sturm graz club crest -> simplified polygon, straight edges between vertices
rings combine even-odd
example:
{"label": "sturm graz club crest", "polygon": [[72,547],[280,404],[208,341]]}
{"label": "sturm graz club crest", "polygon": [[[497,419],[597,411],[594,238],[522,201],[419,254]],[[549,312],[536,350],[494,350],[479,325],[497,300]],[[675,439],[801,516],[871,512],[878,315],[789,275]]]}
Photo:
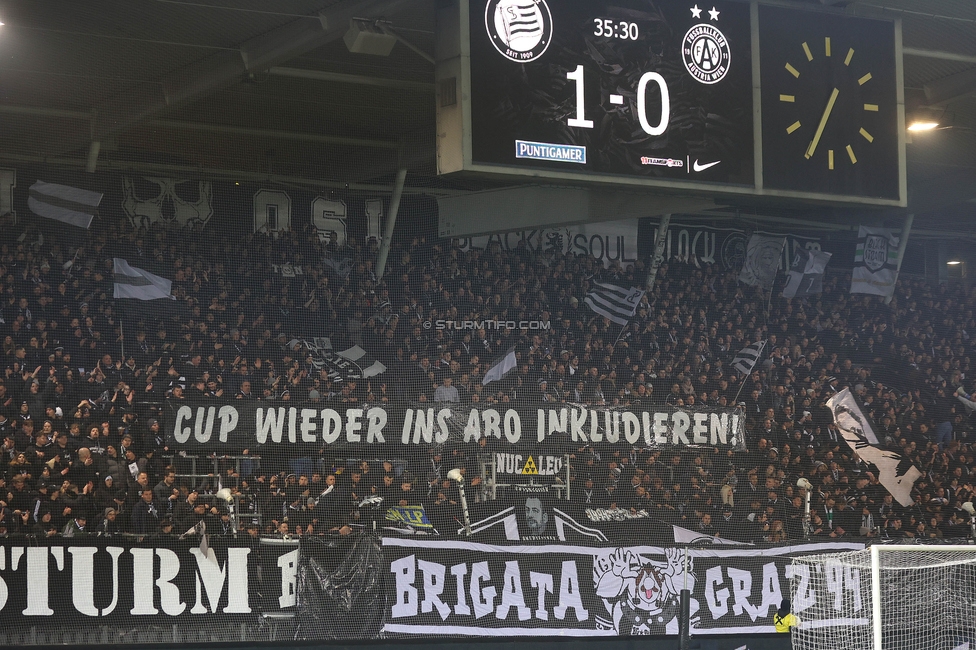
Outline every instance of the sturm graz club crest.
{"label": "sturm graz club crest", "polygon": [[864,264],[870,271],[875,272],[884,267],[888,261],[888,243],[887,238],[875,235],[868,235],[865,240],[864,246],[863,257]]}
{"label": "sturm graz club crest", "polygon": [[731,60],[731,52],[728,40],[718,28],[706,23],[694,25],[686,34],[682,46],[683,62],[688,72],[699,82],[705,84],[714,84],[719,82],[728,74]]}
{"label": "sturm graz club crest", "polygon": [[486,7],[485,18],[486,30],[493,45],[503,56],[515,62],[524,63],[535,60],[543,55],[551,42],[552,32],[552,17],[545,0],[489,0]]}

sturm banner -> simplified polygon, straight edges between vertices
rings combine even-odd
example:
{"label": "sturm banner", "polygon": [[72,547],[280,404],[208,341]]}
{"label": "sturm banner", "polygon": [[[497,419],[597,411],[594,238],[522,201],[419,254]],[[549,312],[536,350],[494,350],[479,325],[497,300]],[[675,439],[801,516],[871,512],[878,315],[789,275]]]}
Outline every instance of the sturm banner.
{"label": "sturm banner", "polygon": [[536,449],[543,444],[618,448],[636,446],[666,448],[706,447],[745,450],[745,417],[736,409],[702,409],[659,406],[642,409],[600,409],[568,404],[555,408],[550,404],[526,405],[516,408],[410,403],[359,404],[348,409],[339,404],[303,403],[279,403],[245,400],[195,402],[168,400],[164,418],[167,446],[174,451],[267,452],[286,457],[314,454],[323,449],[356,446],[396,445],[412,447],[462,443],[476,445],[484,438],[489,449]]}
{"label": "sturm banner", "polygon": [[691,634],[774,633],[773,616],[783,598],[790,595],[791,579],[798,585],[793,609],[802,618],[802,612],[817,601],[831,602],[840,619],[846,612],[863,610],[868,602],[855,571],[841,569],[821,580],[811,580],[801,566],[794,567],[790,558],[800,554],[836,552],[864,548],[859,543],[815,543],[773,548],[729,547],[688,550],[687,566],[682,549],[646,546],[492,545],[471,542],[384,538],[383,546],[389,569],[387,577],[387,616],[383,631],[387,636],[616,636],[677,634],[680,591],[687,586],[691,593]]}
{"label": "sturm banner", "polygon": [[[242,621],[259,611],[261,607],[257,568],[262,562],[256,539],[225,540],[211,537],[209,547],[203,550],[197,537],[183,541],[172,538],[151,539],[140,543],[130,539],[93,537],[85,540],[48,540],[6,539],[0,546],[0,613],[8,623],[22,615],[24,624],[83,619],[105,623],[169,620],[215,616],[225,620],[240,617]],[[280,551],[265,560],[276,569],[282,564],[277,561]],[[271,585],[274,589],[290,580],[287,569],[283,574],[287,578]]]}

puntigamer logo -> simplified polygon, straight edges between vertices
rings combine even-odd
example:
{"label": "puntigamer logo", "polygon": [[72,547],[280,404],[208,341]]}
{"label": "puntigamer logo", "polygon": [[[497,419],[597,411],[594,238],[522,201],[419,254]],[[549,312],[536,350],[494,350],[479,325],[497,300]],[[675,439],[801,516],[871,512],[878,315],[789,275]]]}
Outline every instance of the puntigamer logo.
{"label": "puntigamer logo", "polygon": [[552,33],[552,17],[545,0],[489,0],[486,6],[485,19],[485,26],[490,39],[495,48],[505,57],[515,62],[524,63],[535,60],[542,56],[550,45]]}

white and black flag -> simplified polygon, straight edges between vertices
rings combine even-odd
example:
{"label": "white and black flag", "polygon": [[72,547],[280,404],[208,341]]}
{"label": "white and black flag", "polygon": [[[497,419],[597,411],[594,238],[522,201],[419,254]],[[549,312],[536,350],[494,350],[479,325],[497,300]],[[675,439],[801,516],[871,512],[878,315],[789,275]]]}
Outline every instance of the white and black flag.
{"label": "white and black flag", "polygon": [[28,205],[31,211],[39,216],[86,229],[90,227],[94,215],[103,197],[101,193],[59,184],[37,181],[29,189]]}
{"label": "white and black flag", "polygon": [[119,258],[114,258],[114,299],[126,298],[147,301],[165,298],[171,298],[172,281],[139,268],[131,266],[126,260]]}
{"label": "white and black flag", "polygon": [[745,259],[739,277],[740,281],[751,286],[759,286],[765,289],[770,288],[781,265],[783,251],[786,244],[786,238],[781,236],[772,236],[753,234],[748,241]]}
{"label": "white and black flag", "polygon": [[787,282],[782,291],[782,297],[791,298],[823,293],[823,278],[826,266],[833,254],[817,250],[799,249],[796,254],[787,277]]}
{"label": "white and black flag", "polygon": [[596,313],[619,325],[626,325],[636,312],[639,303],[644,294],[644,290],[634,287],[626,288],[611,284],[598,282],[594,282],[594,287],[586,296],[583,302]]}
{"label": "white and black flag", "polygon": [[341,351],[334,351],[329,337],[293,338],[285,346],[294,353],[301,356],[310,369],[317,372],[325,369],[332,380],[357,380],[373,377],[386,372],[387,368],[383,363],[375,359],[365,350],[357,345]]}
{"label": "white and black flag", "polygon": [[505,355],[495,361],[486,372],[483,378],[482,384],[486,385],[494,381],[501,380],[513,371],[517,366],[517,359],[514,347],[507,351]]}
{"label": "white and black flag", "polygon": [[748,375],[753,371],[763,351],[766,341],[764,340],[752,344],[740,350],[731,363],[732,367],[744,375]]}
{"label": "white and black flag", "polygon": [[914,502],[911,492],[916,481],[923,476],[922,472],[913,465],[910,460],[900,454],[877,446],[878,440],[870,422],[847,387],[830,398],[827,403],[833,414],[834,422],[848,446],[861,460],[878,468],[878,480],[892,495],[896,501],[904,507],[912,506]]}

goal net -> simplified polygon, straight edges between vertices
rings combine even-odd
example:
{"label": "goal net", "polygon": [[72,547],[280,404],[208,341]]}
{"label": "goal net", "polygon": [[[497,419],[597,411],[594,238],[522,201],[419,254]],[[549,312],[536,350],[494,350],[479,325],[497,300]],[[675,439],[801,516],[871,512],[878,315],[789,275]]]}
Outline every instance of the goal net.
{"label": "goal net", "polygon": [[791,589],[793,610],[802,623],[793,632],[793,648],[800,650],[976,650],[976,546],[896,546],[879,545],[860,551],[799,557],[793,560]]}

